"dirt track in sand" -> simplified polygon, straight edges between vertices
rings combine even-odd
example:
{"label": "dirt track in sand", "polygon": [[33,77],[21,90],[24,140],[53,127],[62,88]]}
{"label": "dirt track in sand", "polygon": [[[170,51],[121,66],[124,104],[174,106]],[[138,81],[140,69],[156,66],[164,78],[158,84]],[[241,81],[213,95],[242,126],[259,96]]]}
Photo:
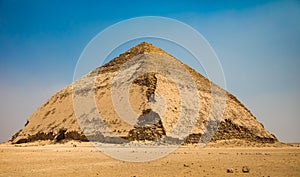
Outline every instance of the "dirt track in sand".
{"label": "dirt track in sand", "polygon": [[[140,176],[233,176],[272,176],[300,176],[300,147],[265,147],[261,148],[249,147],[242,147],[226,148],[222,147],[216,148],[209,147],[205,148],[200,148],[192,146],[181,147],[167,156],[158,160],[140,163],[125,162],[117,160],[103,154],[87,143],[77,143],[77,147],[73,147],[71,144],[19,147],[11,145],[0,145],[0,176],[66,176]],[[242,166],[246,166],[250,169],[249,173],[242,173]],[[233,173],[226,173],[229,168],[233,169]]]}

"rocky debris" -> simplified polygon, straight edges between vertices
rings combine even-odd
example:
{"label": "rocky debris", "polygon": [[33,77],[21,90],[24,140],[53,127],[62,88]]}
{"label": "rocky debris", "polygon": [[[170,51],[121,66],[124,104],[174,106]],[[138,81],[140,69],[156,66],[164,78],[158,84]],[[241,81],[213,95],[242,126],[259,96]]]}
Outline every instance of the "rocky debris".
{"label": "rocky debris", "polygon": [[19,139],[13,143],[17,144],[26,143],[35,141],[40,140],[54,140],[55,135],[54,134],[53,132],[49,132],[47,133],[43,132],[39,132],[33,135],[29,135],[29,136],[25,138]]}
{"label": "rocky debris", "polygon": [[233,123],[233,121],[229,119],[225,119],[225,120],[221,122],[218,128],[218,131],[215,133],[213,138],[212,141],[222,140],[235,139],[243,139],[245,140],[258,142],[265,143],[273,143],[277,141],[276,137],[262,137],[258,136],[252,132],[244,126],[238,125]]}
{"label": "rocky debris", "polygon": [[182,166],[187,167],[191,167],[189,165],[185,164]]}
{"label": "rocky debris", "polygon": [[249,173],[250,171],[250,170],[247,166],[243,166],[242,168],[242,172],[245,173]]}
{"label": "rocky debris", "polygon": [[72,131],[66,131],[64,134],[65,139],[70,140],[86,141],[88,141],[87,137],[82,133],[84,132]]}
{"label": "rocky debris", "polygon": [[61,129],[57,134],[53,132],[49,132],[47,133],[43,132],[39,132],[35,134],[31,135],[26,138],[18,139],[18,140],[13,142],[14,144],[18,144],[32,142],[40,140],[51,140],[54,142],[59,142],[63,140],[73,140],[84,141],[88,141],[88,140],[85,135],[82,134],[84,133],[79,133],[75,131],[67,132],[67,130],[65,129]]}
{"label": "rocky debris", "polygon": [[168,144],[178,145],[186,143],[187,142],[183,142],[185,141],[181,139],[168,136],[165,136],[162,140],[163,143]]}
{"label": "rocky debris", "polygon": [[234,170],[231,168],[229,168],[225,171],[228,173],[234,173]]}
{"label": "rocky debris", "polygon": [[61,129],[60,129],[57,135],[54,139],[57,143],[58,142],[65,139],[65,132],[68,130],[63,128]]}
{"label": "rocky debris", "polygon": [[200,139],[200,138],[202,134],[198,133],[199,134],[191,134],[185,139],[184,143],[189,144],[195,144],[199,143]]}
{"label": "rocky debris", "polygon": [[128,136],[128,140],[132,141],[136,140],[140,141],[140,140],[144,141],[147,140],[152,141],[156,141],[160,139],[164,136],[166,135],[162,122],[159,115],[155,112],[149,109],[144,111],[143,112],[143,113],[138,119],[137,125],[134,126],[134,129],[130,130]]}

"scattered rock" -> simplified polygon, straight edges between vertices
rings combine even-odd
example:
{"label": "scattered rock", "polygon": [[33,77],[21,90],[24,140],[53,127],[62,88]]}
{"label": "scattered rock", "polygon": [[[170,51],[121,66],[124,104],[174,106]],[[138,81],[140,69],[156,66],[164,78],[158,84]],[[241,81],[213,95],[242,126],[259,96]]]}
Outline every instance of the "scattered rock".
{"label": "scattered rock", "polygon": [[166,135],[165,129],[164,128],[160,117],[159,114],[154,111],[150,109],[146,109],[148,110],[144,110],[143,113],[138,119],[137,125],[134,126],[134,129],[130,130],[128,134],[128,140],[132,141],[136,140],[138,141],[142,141],[146,140],[153,141],[159,140],[161,138]]}
{"label": "scattered rock", "polygon": [[189,167],[189,165],[184,164],[184,167]]}
{"label": "scattered rock", "polygon": [[58,133],[56,137],[55,136],[55,141],[58,142],[64,139],[65,139],[65,132],[68,130],[64,128],[61,128]]}
{"label": "scattered rock", "polygon": [[245,173],[249,173],[250,170],[249,169],[247,166],[243,166],[242,168],[242,172]]}
{"label": "scattered rock", "polygon": [[231,168],[228,168],[227,171],[227,173],[233,173],[235,171]]}

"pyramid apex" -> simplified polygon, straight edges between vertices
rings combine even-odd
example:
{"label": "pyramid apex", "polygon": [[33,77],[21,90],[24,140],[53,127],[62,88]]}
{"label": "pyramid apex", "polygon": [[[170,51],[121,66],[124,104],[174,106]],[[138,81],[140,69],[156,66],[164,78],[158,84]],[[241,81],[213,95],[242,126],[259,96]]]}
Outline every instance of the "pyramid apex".
{"label": "pyramid apex", "polygon": [[158,48],[156,47],[150,43],[144,41],[140,43],[134,47],[133,48],[137,47],[146,48],[154,48],[152,47]]}
{"label": "pyramid apex", "polygon": [[133,47],[124,53],[136,55],[147,53],[154,52],[162,53],[166,53],[165,51],[149,43],[145,42],[141,42],[141,43]]}

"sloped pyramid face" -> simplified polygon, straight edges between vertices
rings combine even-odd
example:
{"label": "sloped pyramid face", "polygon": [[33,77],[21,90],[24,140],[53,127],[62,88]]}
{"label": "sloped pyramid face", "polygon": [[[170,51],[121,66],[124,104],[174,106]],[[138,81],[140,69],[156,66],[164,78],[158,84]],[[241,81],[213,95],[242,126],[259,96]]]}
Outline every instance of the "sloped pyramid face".
{"label": "sloped pyramid face", "polygon": [[[51,140],[55,142],[63,140],[98,141],[112,143],[122,143],[135,140],[142,141],[165,141],[195,143],[202,141],[211,141],[235,139],[240,139],[251,141],[272,143],[277,141],[276,137],[268,132],[256,119],[247,108],[232,95],[217,86],[191,68],[160,49],[150,44],[143,42],[117,57],[108,63],[98,68],[55,94],[49,99],[30,116],[24,128],[15,134],[12,138],[11,143],[24,143],[39,140]],[[224,108],[216,111],[213,107],[214,102],[223,102]],[[221,115],[220,119],[215,119],[216,115]]]}

